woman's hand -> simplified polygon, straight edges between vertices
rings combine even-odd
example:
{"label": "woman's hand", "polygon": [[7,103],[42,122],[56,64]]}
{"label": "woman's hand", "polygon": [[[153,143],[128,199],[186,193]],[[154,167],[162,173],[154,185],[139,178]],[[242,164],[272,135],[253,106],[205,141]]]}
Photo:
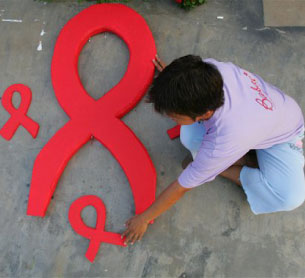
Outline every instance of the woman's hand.
{"label": "woman's hand", "polygon": [[131,243],[132,244],[138,240],[141,240],[143,236],[147,229],[148,225],[150,221],[157,218],[161,214],[167,210],[179,200],[187,191],[191,190],[191,188],[185,188],[181,186],[177,180],[176,180],[165,189],[156,199],[152,205],[141,214],[133,217],[129,219],[126,223],[127,228],[123,233],[121,237],[126,237],[125,244]]}
{"label": "woman's hand", "polygon": [[163,70],[166,66],[166,64],[160,59],[158,55],[156,55],[154,60],[153,58],[153,62],[155,66],[159,72],[162,72]]}
{"label": "woman's hand", "polygon": [[121,236],[121,238],[126,237],[125,241],[123,242],[127,245],[130,241],[131,244],[133,244],[137,241],[142,239],[143,236],[147,229],[148,225],[148,221],[145,221],[143,217],[140,215],[136,215],[128,220],[125,224],[127,227],[127,229],[125,231]]}

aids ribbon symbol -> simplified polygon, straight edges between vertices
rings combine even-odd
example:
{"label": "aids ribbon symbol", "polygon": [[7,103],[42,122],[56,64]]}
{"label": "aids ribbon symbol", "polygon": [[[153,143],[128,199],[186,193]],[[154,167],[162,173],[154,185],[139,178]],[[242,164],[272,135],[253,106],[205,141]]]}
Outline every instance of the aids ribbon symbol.
{"label": "aids ribbon symbol", "polygon": [[[5,109],[11,116],[10,118],[0,130],[0,134],[4,139],[9,140],[13,137],[17,129],[21,125],[31,134],[33,138],[36,138],[39,130],[39,125],[34,121],[26,115],[30,106],[32,98],[32,93],[29,87],[22,84],[14,84],[7,88],[4,93],[2,97],[2,104]],[[21,97],[21,101],[19,107],[15,108],[12,102],[13,95],[17,91]]]}
{"label": "aids ribbon symbol", "polygon": [[[122,238],[121,240],[121,235],[117,233],[107,232],[104,231],[106,216],[106,209],[104,204],[101,199],[96,196],[92,195],[87,195],[81,197],[73,202],[69,209],[69,213],[68,217],[71,225],[75,232],[84,237],[89,238],[90,242],[88,249],[86,253],[86,258],[91,262],[93,262],[98,252],[101,242],[104,242],[117,245],[126,246]],[[92,206],[95,208],[97,217],[96,222],[96,227],[94,228],[88,227],[83,221],[81,217],[81,213],[83,209],[88,206]]]}
{"label": "aids ribbon symbol", "polygon": [[[51,198],[61,175],[70,158],[93,136],[109,150],[119,163],[127,176],[134,198],[136,215],[141,213],[152,204],[155,198],[156,172],[148,153],[145,148],[129,127],[119,119],[134,107],[137,102],[142,98],[153,78],[154,68],[152,61],[156,53],[155,43],[149,28],[144,19],[132,9],[122,4],[97,4],[85,9],[70,20],[61,31],[57,40],[54,51],[51,68],[51,76],[56,97],[63,110],[67,113],[70,119],[49,141],[39,153],[34,163],[27,210],[28,215],[44,217]],[[86,91],[82,85],[78,73],[78,59],[81,49],[92,36],[105,31],[114,33],[122,38],[129,48],[130,57],[128,66],[125,74],[119,83],[98,100],[93,99]]]}

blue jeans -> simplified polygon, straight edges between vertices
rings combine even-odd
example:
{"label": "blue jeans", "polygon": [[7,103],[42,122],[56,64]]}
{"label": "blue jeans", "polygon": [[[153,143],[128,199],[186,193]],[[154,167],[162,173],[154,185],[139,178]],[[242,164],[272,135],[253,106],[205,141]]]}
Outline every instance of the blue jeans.
{"label": "blue jeans", "polygon": [[[241,169],[240,180],[247,197],[250,207],[254,214],[259,214],[283,211],[287,211],[295,209],[303,203],[305,198],[304,158],[302,144],[302,140],[304,137],[304,130],[298,136],[286,143],[278,144],[266,149],[260,149],[256,150],[259,168],[252,168],[245,166]],[[199,150],[202,140],[206,132],[203,124],[196,123],[181,127],[180,138],[181,142],[192,154],[194,159]]]}

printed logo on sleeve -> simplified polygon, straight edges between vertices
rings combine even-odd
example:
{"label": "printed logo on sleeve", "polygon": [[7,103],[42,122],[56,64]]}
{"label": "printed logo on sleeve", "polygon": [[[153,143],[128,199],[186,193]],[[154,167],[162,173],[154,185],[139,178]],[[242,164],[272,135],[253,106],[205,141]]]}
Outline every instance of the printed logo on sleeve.
{"label": "printed logo on sleeve", "polygon": [[265,94],[257,83],[257,80],[251,76],[248,72],[244,71],[243,74],[248,77],[252,84],[254,85],[250,87],[254,91],[259,94],[257,95],[260,96],[256,98],[255,101],[262,106],[267,110],[269,110],[273,111],[274,107],[272,100],[265,95],[267,94]]}

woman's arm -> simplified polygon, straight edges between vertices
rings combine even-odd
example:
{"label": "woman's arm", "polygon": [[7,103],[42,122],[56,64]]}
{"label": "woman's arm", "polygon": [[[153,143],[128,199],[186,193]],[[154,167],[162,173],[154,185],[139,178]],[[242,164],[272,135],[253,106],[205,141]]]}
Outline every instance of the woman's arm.
{"label": "woman's arm", "polygon": [[160,194],[152,205],[145,211],[141,214],[133,217],[129,219],[126,223],[127,229],[123,232],[122,237],[126,237],[125,243],[131,242],[132,245],[136,240],[141,240],[145,232],[150,221],[157,218],[160,215],[167,210],[181,198],[185,193],[191,189],[182,187],[177,180],[171,184]]}

